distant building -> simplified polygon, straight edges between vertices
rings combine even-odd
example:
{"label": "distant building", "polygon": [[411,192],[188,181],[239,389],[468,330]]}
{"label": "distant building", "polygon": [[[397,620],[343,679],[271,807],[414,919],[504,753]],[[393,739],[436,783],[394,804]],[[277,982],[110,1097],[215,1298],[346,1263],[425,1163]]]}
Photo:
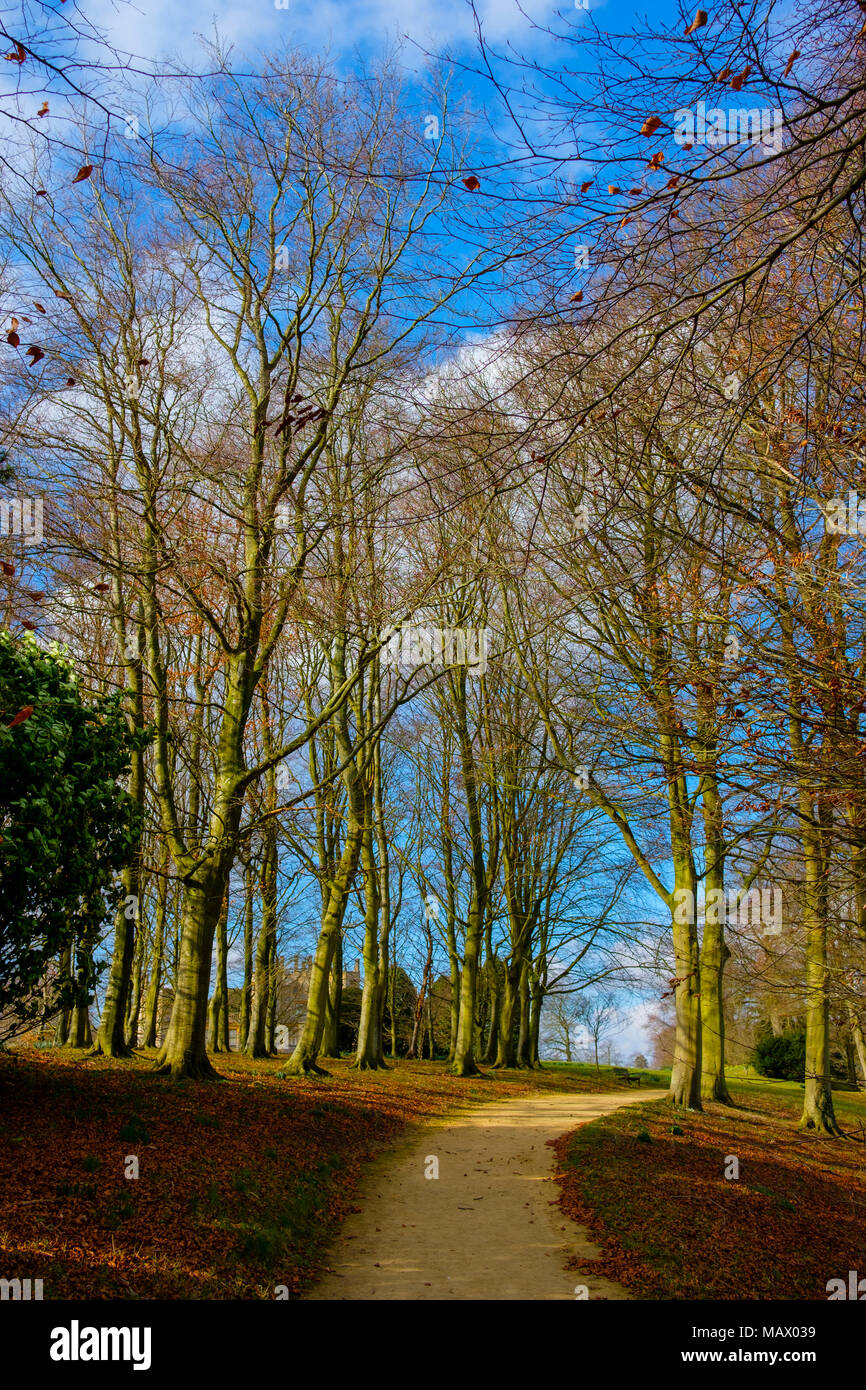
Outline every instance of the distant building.
{"label": "distant building", "polygon": [[[298,955],[294,957],[284,965],[287,979],[295,983],[301,984],[308,988],[311,974],[313,957],[302,957]],[[343,970],[342,975],[343,988],[356,987],[360,988],[362,983],[360,958],[356,958],[353,970]]]}

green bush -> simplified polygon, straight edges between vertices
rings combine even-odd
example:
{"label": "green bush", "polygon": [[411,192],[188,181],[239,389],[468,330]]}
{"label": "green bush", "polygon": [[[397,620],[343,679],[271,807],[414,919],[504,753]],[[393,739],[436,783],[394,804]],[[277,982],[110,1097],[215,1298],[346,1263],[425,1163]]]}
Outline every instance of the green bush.
{"label": "green bush", "polygon": [[[19,637],[0,626],[0,1013],[8,1032],[54,1010],[88,1003],[92,997],[92,953],[103,925],[115,911],[119,887],[118,874],[137,845],[139,829],[134,803],[123,786],[136,736],[129,732],[118,696],[88,696],[80,690],[73,663],[58,647],[43,648],[30,633]],[[52,969],[51,961],[67,948],[75,957],[71,970]],[[43,992],[47,967],[52,999]]]}
{"label": "green bush", "polygon": [[801,1081],[805,1072],[805,1030],[795,1030],[776,1036],[771,1034],[760,1037],[755,1044],[751,1060],[755,1069],[760,1075],[775,1079],[794,1081]]}

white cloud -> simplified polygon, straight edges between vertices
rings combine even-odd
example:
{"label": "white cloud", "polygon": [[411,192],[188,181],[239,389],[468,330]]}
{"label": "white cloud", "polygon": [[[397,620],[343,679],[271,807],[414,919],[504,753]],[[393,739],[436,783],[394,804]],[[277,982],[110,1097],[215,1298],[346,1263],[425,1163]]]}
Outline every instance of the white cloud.
{"label": "white cloud", "polygon": [[[358,4],[339,0],[290,0],[287,9],[277,9],[274,0],[257,0],[242,5],[235,0],[187,0],[180,12],[176,0],[94,0],[88,18],[121,50],[156,61],[172,54],[191,62],[198,51],[197,35],[212,36],[215,30],[242,53],[251,54],[292,41],[319,49],[330,48],[336,53],[358,45],[377,49],[386,41],[408,36],[421,47],[437,51],[473,43],[474,17],[466,0],[361,0]],[[566,0],[558,6],[544,0],[500,0],[477,0],[477,12],[491,44],[530,35],[529,19],[543,26],[554,20],[557,7],[568,17],[572,12]]]}

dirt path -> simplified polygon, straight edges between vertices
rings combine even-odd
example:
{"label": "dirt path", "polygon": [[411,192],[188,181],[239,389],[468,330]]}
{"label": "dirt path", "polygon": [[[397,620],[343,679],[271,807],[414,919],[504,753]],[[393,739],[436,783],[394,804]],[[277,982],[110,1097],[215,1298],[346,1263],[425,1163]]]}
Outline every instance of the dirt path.
{"label": "dirt path", "polygon": [[[576,1285],[587,1285],[590,1298],[629,1299],[626,1289],[586,1270],[566,1271],[563,1264],[571,1255],[589,1263],[599,1254],[584,1229],[564,1216],[555,1205],[558,1191],[552,1177],[554,1154],[545,1141],[627,1104],[663,1097],[662,1089],[606,1094],[543,1094],[490,1103],[454,1119],[430,1127],[401,1151],[376,1163],[360,1194],[361,1211],[349,1217],[330,1256],[331,1270],[306,1297],[315,1300],[574,1300]],[[424,1176],[434,1170],[433,1159],[438,1160],[438,1178]]]}

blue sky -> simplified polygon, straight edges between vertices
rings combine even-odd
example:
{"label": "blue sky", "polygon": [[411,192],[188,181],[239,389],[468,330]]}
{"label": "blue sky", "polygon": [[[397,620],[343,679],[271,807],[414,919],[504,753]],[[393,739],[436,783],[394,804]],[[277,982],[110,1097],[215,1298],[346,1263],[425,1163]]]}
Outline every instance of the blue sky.
{"label": "blue sky", "polygon": [[[351,64],[354,52],[368,57],[394,42],[403,43],[403,60],[408,71],[422,69],[426,54],[451,54],[465,60],[475,51],[475,16],[467,0],[247,0],[184,0],[179,8],[178,0],[80,0],[78,9],[121,50],[158,61],[170,56],[194,62],[200,37],[218,33],[245,57],[272,52],[287,42],[319,51],[327,49],[336,61]],[[552,55],[556,46],[540,30],[587,23],[587,6],[600,28],[625,33],[647,18],[655,27],[665,24],[679,29],[677,0],[655,0],[638,8],[625,0],[516,0],[476,0],[475,9],[489,43],[499,49],[509,44],[517,53],[539,56],[546,50]]]}

